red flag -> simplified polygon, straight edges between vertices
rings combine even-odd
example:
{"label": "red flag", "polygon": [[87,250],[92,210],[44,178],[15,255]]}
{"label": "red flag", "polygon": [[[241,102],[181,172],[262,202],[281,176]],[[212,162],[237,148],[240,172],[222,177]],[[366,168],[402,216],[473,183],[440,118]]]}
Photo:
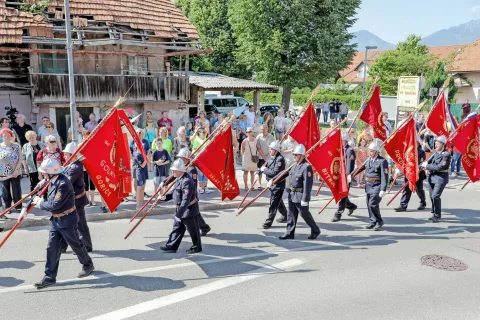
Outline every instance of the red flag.
{"label": "red flag", "polygon": [[144,149],[141,141],[132,124],[128,118],[124,110],[118,110],[118,115],[120,119],[125,127],[129,132],[133,139],[137,147],[141,152],[145,160],[148,159]]}
{"label": "red flag", "polygon": [[445,100],[444,92],[442,92],[439,97],[436,104],[433,106],[429,116],[426,122],[426,127],[432,131],[435,135],[439,136],[443,135],[448,138],[449,134],[447,124],[447,118]]}
{"label": "red flag", "polygon": [[410,190],[414,192],[416,188],[416,184],[419,178],[418,159],[418,152],[416,138],[416,125],[415,121],[412,117],[408,122],[402,125],[386,142],[384,146],[386,151],[398,167],[405,175],[408,180]]}
{"label": "red flag", "polygon": [[296,142],[305,146],[306,150],[308,150],[316,143],[320,140],[320,131],[314,106],[311,101],[309,105],[294,127],[290,133],[290,135]]}
{"label": "red flag", "polygon": [[335,129],[334,131],[330,132],[324,143],[317,146],[309,153],[307,155],[307,159],[321,176],[330,189],[337,203],[348,195],[348,189],[345,168],[344,149],[342,143],[341,134],[339,129]]}
{"label": "red flag", "polygon": [[239,187],[236,178],[234,163],[234,153],[232,139],[232,131],[229,123],[223,128],[222,128],[209,144],[205,148],[194,161],[194,163],[221,192],[222,196],[222,201],[226,198],[232,200],[240,194]]}
{"label": "red flag", "polygon": [[114,109],[110,115],[102,120],[96,133],[95,138],[80,146],[80,152],[85,157],[83,163],[89,175],[111,212],[115,210],[121,202],[122,198],[126,196],[130,192],[131,186],[131,181],[130,154],[125,135],[122,132],[119,117],[118,110]]}
{"label": "red flag", "polygon": [[462,154],[462,164],[469,178],[473,182],[480,180],[480,145],[479,141],[480,119],[480,115],[465,119],[462,123],[461,127],[450,139],[454,145]]}
{"label": "red flag", "polygon": [[370,99],[361,112],[360,119],[371,126],[374,132],[374,137],[385,141],[387,137],[385,126],[383,119],[382,109],[381,105],[380,96],[380,88],[381,87],[377,86],[374,91]]}

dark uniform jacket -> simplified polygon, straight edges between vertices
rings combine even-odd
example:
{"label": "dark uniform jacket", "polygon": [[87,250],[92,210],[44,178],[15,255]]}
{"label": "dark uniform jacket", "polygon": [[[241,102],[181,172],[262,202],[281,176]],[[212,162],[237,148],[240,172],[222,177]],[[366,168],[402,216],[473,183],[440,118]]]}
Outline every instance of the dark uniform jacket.
{"label": "dark uniform jacket", "polygon": [[198,178],[198,172],[196,167],[192,165],[192,166],[189,167],[188,172],[188,173],[192,179],[194,183],[194,187],[196,199],[198,200],[198,193],[197,189],[198,185],[198,181],[197,176]]}
{"label": "dark uniform jacket", "polygon": [[77,224],[79,220],[75,210],[75,203],[73,186],[69,179],[64,174],[59,174],[57,179],[48,187],[48,199],[39,206],[41,210],[49,211],[53,214],[60,214],[72,209],[73,207],[74,211],[65,216],[60,218],[51,217],[50,220],[51,225],[56,228],[67,228]]}
{"label": "dark uniform jacket", "polygon": [[[267,162],[265,170],[262,172],[266,175],[267,181],[268,181],[274,178],[280,173],[285,170],[286,166],[286,163],[284,158],[278,151],[274,158],[272,158]],[[272,185],[271,190],[284,190],[285,188],[286,182],[284,179]]]}
{"label": "dark uniform jacket", "polygon": [[344,148],[345,159],[346,163],[346,174],[348,175],[352,173],[354,171],[356,159],[356,155],[354,150],[351,146],[347,144]]}
{"label": "dark uniform jacket", "polygon": [[436,152],[432,154],[428,160],[428,163],[426,167],[426,170],[430,171],[431,179],[433,183],[437,182],[435,176],[441,178],[442,182],[448,183],[448,171],[450,167],[451,159],[451,154],[446,151],[441,152]]}
{"label": "dark uniform jacket", "polygon": [[83,165],[81,161],[77,160],[65,169],[64,174],[68,177],[72,184],[74,190],[75,198],[75,204],[76,208],[85,207],[89,202],[85,190],[84,176]]}
{"label": "dark uniform jacket", "polygon": [[193,179],[191,178],[189,174],[184,174],[176,180],[173,193],[173,198],[177,207],[176,210],[175,217],[181,219],[191,218],[199,215],[199,208],[198,201],[196,197],[196,191]]}
{"label": "dark uniform jacket", "polygon": [[[418,163],[419,165],[425,161],[426,159],[426,155],[422,148],[420,147],[418,147]],[[425,170],[420,170],[419,173],[419,180],[423,181],[424,180],[426,179],[426,175]]]}
{"label": "dark uniform jacket", "polygon": [[379,178],[375,181],[366,181],[366,194],[378,194],[382,191],[386,192],[388,177],[388,163],[382,156],[378,156],[374,159],[368,158],[365,162],[359,172],[365,170],[365,178]]}
{"label": "dark uniform jacket", "polygon": [[302,162],[298,163],[291,169],[287,172],[285,176],[289,176],[290,180],[290,188],[286,190],[289,194],[289,201],[292,201],[292,203],[301,203],[301,201],[308,202],[310,201],[312,187],[313,185],[313,173],[312,166],[304,159]]}

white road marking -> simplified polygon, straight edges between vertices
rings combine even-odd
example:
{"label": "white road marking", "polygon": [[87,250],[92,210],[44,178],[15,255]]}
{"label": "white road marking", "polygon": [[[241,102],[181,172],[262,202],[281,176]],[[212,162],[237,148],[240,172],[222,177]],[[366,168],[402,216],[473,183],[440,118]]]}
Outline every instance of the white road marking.
{"label": "white road marking", "polygon": [[[289,252],[316,250],[333,246],[346,246],[379,241],[388,239],[388,237],[377,237],[377,238],[357,240],[349,241],[341,243],[336,243],[322,244],[296,248],[290,249],[281,249],[272,251],[268,251],[240,256],[230,257],[221,257],[213,259],[195,262],[191,261],[177,264],[169,265],[140,269],[129,270],[120,272],[95,275],[79,279],[80,278],[69,279],[57,281],[57,284],[65,284],[69,283],[74,284],[78,284],[84,281],[96,279],[101,279],[146,273],[172,269],[217,263],[226,261],[230,261],[264,257],[275,254],[281,254]],[[25,285],[23,286],[18,286],[0,289],[0,294],[26,290],[37,289],[32,285]]]}
{"label": "white road marking", "polygon": [[245,274],[226,278],[175,293],[128,307],[120,309],[89,319],[90,320],[116,320],[125,319],[139,315],[193,298],[226,288],[261,277],[267,274],[287,270],[305,263],[305,262],[299,259],[292,259],[269,266],[261,268]]}
{"label": "white road marking", "polygon": [[462,231],[466,229],[465,227],[459,227],[455,228],[449,228],[437,230],[423,232],[426,234],[436,234],[447,233],[457,231]]}

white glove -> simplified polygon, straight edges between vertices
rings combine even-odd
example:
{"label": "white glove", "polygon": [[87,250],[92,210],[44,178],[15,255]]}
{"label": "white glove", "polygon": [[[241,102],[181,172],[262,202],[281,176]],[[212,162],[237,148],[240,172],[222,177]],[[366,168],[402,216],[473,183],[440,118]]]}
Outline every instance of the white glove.
{"label": "white glove", "polygon": [[271,181],[270,179],[267,183],[267,188],[271,188],[273,184],[273,178]]}
{"label": "white glove", "polygon": [[39,188],[37,189],[39,189],[43,187],[47,182],[47,181],[48,180],[44,179],[42,180],[36,185],[35,189]]}
{"label": "white glove", "polygon": [[308,206],[308,202],[304,201],[301,201],[301,206],[304,207]]}
{"label": "white glove", "polygon": [[261,172],[265,172],[263,171],[267,168],[264,166],[263,165],[260,169]]}
{"label": "white glove", "polygon": [[385,191],[380,191],[379,196],[381,198],[383,198],[385,194]]}
{"label": "white glove", "polygon": [[426,168],[426,166],[429,164],[427,163],[429,162],[425,161],[419,166]]}
{"label": "white glove", "polygon": [[22,208],[22,209],[17,221],[20,222],[21,220],[22,219],[26,217],[27,213],[27,208]]}
{"label": "white glove", "polygon": [[165,187],[164,186],[164,182],[161,182],[159,186],[161,188]]}
{"label": "white glove", "polygon": [[400,169],[396,168],[395,171],[395,175],[398,175],[396,176],[400,175],[401,172]]}
{"label": "white glove", "polygon": [[41,205],[44,201],[44,199],[37,196],[35,196],[34,200],[33,198],[33,203],[34,203],[36,208],[40,208]]}
{"label": "white glove", "polygon": [[351,183],[352,179],[352,177],[353,176],[349,175],[347,177],[347,182],[350,183]]}

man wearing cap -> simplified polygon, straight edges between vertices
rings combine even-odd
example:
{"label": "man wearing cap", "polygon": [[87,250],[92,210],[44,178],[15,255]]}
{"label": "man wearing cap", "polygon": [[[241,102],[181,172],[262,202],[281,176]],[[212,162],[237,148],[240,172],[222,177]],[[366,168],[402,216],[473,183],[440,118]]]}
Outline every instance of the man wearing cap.
{"label": "man wearing cap", "polygon": [[[263,225],[263,229],[269,229],[272,225],[278,209],[282,217],[277,220],[277,222],[283,223],[287,222],[286,215],[287,217],[287,210],[282,199],[286,184],[285,179],[281,181],[271,185],[270,189],[271,193],[269,209],[269,213],[267,219]],[[264,173],[266,177],[267,181],[272,181],[277,175],[285,170],[286,164],[284,157],[280,153],[281,148],[279,140],[274,140],[269,146],[270,160],[266,164],[260,168],[258,174]]]}
{"label": "man wearing cap", "polygon": [[447,139],[443,134],[442,136],[435,138],[435,151],[428,160],[423,162],[421,166],[427,170],[430,196],[432,206],[431,213],[434,215],[428,219],[435,223],[439,222],[441,218],[441,195],[445,187],[449,181],[449,171],[451,160],[451,154],[445,150]]}
{"label": "man wearing cap", "polygon": [[[194,182],[194,190],[195,196],[198,203],[198,190],[197,192],[198,182],[197,177],[198,173],[197,169],[194,165],[190,165],[188,169],[188,173]],[[202,216],[200,212],[199,211],[198,220],[199,224],[199,228],[201,232],[201,236],[205,236],[211,231],[211,227],[207,224],[206,223]],[[186,166],[188,166],[190,161],[191,155],[190,150],[187,148],[181,148],[177,156],[179,158],[183,160]],[[163,187],[163,185],[160,186]]]}
{"label": "man wearing cap", "polygon": [[191,248],[187,250],[187,254],[194,254],[202,251],[201,238],[199,230],[199,225],[198,221],[199,211],[198,201],[196,196],[194,180],[186,172],[185,165],[182,159],[178,159],[174,161],[171,169],[176,180],[172,193],[168,194],[166,199],[173,198],[176,204],[176,210],[173,229],[166,244],[160,247],[163,252],[175,253],[178,249],[185,233],[188,229],[193,244]]}
{"label": "man wearing cap", "polygon": [[[304,146],[300,143],[293,152],[294,160],[296,164],[287,174],[290,180],[290,187],[287,191],[288,195],[287,230],[285,234],[278,238],[282,240],[289,239],[294,239],[297,220],[299,212],[304,220],[311,229],[311,233],[308,239],[312,240],[317,238],[321,231],[309,211],[309,204],[313,182],[313,171],[311,165],[306,161],[305,156],[306,151]],[[267,182],[267,187],[271,187],[274,179]]]}
{"label": "man wearing cap", "polygon": [[[64,239],[76,255],[83,267],[78,276],[80,278],[86,277],[94,271],[94,266],[90,257],[87,252],[85,245],[80,239],[78,228],[79,217],[76,212],[74,191],[71,181],[63,174],[64,169],[57,160],[49,158],[43,161],[37,170],[44,175],[44,178],[50,180],[47,200],[37,196],[33,199],[34,205],[42,210],[51,212],[49,236],[47,251],[47,255],[44,278],[39,282],[34,284],[37,289],[41,289],[45,287],[56,283],[56,277],[57,275],[62,246],[61,240]],[[26,210],[20,215],[19,219],[26,214]]]}
{"label": "man wearing cap", "polygon": [[[367,206],[369,213],[370,223],[365,229],[373,229],[376,231],[380,230],[384,224],[384,222],[381,216],[379,205],[381,200],[386,192],[388,177],[388,164],[386,160],[379,155],[381,148],[381,140],[375,139],[369,146],[369,157],[355,175],[365,170],[365,175],[367,199]],[[354,177],[350,174],[347,178],[349,184]]]}
{"label": "man wearing cap", "polygon": [[[420,166],[426,159],[426,155],[421,146],[419,141],[417,143],[418,163],[420,167],[419,170],[419,178],[416,184],[416,193],[420,200],[420,205],[416,210],[424,210],[426,206],[426,200],[425,193],[423,185],[423,182],[426,178],[426,174],[424,168]],[[403,212],[407,211],[408,204],[411,198],[412,192],[409,187],[405,187],[402,193],[402,196],[399,207],[394,209],[397,212]],[[397,168],[395,172],[397,176],[401,171]],[[407,178],[405,175],[404,182],[409,183]]]}
{"label": "man wearing cap", "polygon": [[[344,148],[344,152],[346,169],[346,174],[350,176],[354,170],[356,159],[356,155],[354,150],[348,143],[350,139],[348,132],[342,132],[342,143]],[[338,209],[331,221],[333,222],[337,222],[341,220],[341,217],[345,209],[349,209],[348,216],[352,215],[357,208],[357,206],[350,201],[348,195],[339,201],[338,205]]]}
{"label": "man wearing cap", "polygon": [[[75,205],[77,213],[79,217],[78,229],[80,233],[81,239],[84,243],[88,252],[91,252],[93,247],[89,228],[86,220],[86,216],[84,207],[89,203],[87,195],[86,196],[83,168],[83,164],[76,155],[74,161],[65,169],[64,173],[72,184],[75,197]],[[73,142],[66,145],[65,149],[63,151],[67,159],[74,154],[77,149],[77,144]]]}

